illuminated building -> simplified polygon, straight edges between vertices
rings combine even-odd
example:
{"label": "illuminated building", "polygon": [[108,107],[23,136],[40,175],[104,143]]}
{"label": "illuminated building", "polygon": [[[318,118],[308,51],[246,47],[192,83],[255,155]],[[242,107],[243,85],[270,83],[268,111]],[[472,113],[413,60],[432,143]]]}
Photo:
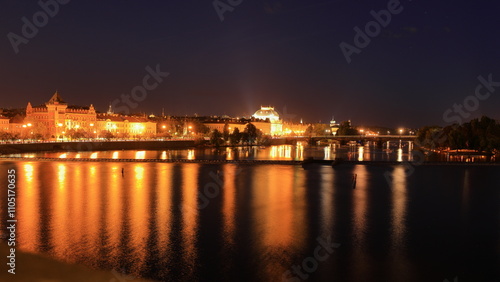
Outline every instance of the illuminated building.
{"label": "illuminated building", "polygon": [[[220,122],[207,122],[203,124],[208,127],[211,131],[218,130],[219,132],[223,132],[225,124],[227,124],[224,121]],[[241,132],[243,132],[248,122],[228,122],[228,129],[231,134],[234,130],[236,127]],[[255,125],[253,122],[251,123]]]}
{"label": "illuminated building", "polygon": [[46,137],[55,138],[63,138],[64,135],[71,130],[91,131],[96,122],[96,112],[93,106],[85,107],[71,106],[66,103],[56,91],[49,101],[42,105],[33,107],[29,101],[26,110],[26,117],[24,121],[24,125],[32,124],[33,128],[40,134]]}
{"label": "illuminated building", "polygon": [[280,119],[278,112],[274,111],[274,107],[267,107],[261,106],[261,109],[256,111],[252,117],[258,120],[267,121],[269,122],[255,122],[254,125],[265,134],[274,135],[283,135],[283,123]]}
{"label": "illuminated building", "polygon": [[9,123],[10,119],[6,117],[0,116],[0,131],[3,131],[8,132],[9,130]]}
{"label": "illuminated building", "polygon": [[331,133],[334,135],[336,135],[338,130],[340,127],[340,126],[335,120],[333,116],[331,122],[330,120],[330,125]]}
{"label": "illuminated building", "polygon": [[284,122],[283,123],[283,135],[290,136],[304,136],[306,131],[309,126],[309,124],[298,123]]}
{"label": "illuminated building", "polygon": [[116,114],[109,113],[107,114],[101,114],[97,116],[97,128],[101,131],[107,131],[118,137],[153,137],[156,133],[156,124],[148,119],[143,117],[127,116]]}
{"label": "illuminated building", "polygon": [[20,133],[23,129],[29,127],[31,134],[36,133],[46,138],[57,139],[68,139],[69,136],[78,132],[83,136],[90,138],[95,138],[103,131],[108,131],[114,134],[118,137],[150,137],[156,135],[156,124],[146,118],[120,115],[111,113],[103,115],[98,115],[93,105],[86,107],[68,105],[61,97],[57,91],[49,101],[42,105],[34,107],[29,102],[26,108],[26,116],[23,120],[16,122],[11,121],[10,126],[11,132],[16,132]]}
{"label": "illuminated building", "polygon": [[220,119],[205,121],[204,125],[208,127],[210,131],[217,130],[222,132],[226,123],[227,122],[230,133],[237,127],[241,133],[245,128],[248,123],[252,123],[262,134],[276,136],[303,136],[309,124],[297,123],[281,121],[279,114],[275,111],[273,107],[260,107],[262,108],[253,114],[251,119]]}

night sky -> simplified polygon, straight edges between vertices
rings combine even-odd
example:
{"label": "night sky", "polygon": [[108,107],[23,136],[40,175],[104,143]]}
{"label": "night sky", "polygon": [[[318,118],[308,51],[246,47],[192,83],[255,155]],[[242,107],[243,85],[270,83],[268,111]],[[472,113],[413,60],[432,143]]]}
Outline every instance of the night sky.
{"label": "night sky", "polygon": [[[163,107],[168,115],[212,115],[249,116],[262,105],[271,105],[287,117],[303,118],[307,122],[328,122],[333,114],[338,121],[351,119],[354,125],[369,125],[418,127],[431,124],[448,125],[442,114],[455,104],[463,104],[465,98],[474,94],[480,75],[500,82],[500,3],[496,1],[401,1],[402,12],[392,15],[391,19],[360,53],[351,55],[352,62],[348,63],[339,46],[342,41],[354,46],[355,26],[364,30],[367,23],[374,20],[369,11],[387,9],[389,1],[325,1],[272,1],[243,0],[229,12],[224,12],[222,22],[211,0],[153,1],[73,1],[59,6],[59,10],[26,44],[20,43],[16,54],[9,38],[10,32],[22,37],[23,16],[33,23],[33,14],[42,10],[37,1],[2,0],[0,11],[0,30],[3,37],[0,46],[0,85],[2,93],[0,107],[24,108],[29,100],[34,105],[45,103],[57,89],[69,104],[84,105],[94,104],[99,111],[106,111],[108,104],[141,85],[148,65],[170,74],[131,111],[160,114]],[[482,100],[464,121],[484,114],[500,120],[500,86],[489,98]]]}

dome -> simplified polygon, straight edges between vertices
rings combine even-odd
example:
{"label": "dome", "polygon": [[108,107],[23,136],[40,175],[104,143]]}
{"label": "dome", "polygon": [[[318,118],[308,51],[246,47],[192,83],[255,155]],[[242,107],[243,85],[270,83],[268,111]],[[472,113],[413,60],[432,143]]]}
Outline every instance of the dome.
{"label": "dome", "polygon": [[274,109],[274,107],[261,107],[261,109],[255,112],[253,116],[254,118],[259,119],[268,119],[271,121],[278,121],[279,119],[279,115]]}

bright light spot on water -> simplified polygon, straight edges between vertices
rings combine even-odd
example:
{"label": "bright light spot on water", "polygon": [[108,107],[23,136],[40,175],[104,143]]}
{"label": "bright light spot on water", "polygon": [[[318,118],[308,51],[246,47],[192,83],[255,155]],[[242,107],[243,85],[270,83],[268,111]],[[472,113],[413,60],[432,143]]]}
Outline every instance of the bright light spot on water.
{"label": "bright light spot on water", "polygon": [[145,156],[146,152],[144,151],[137,151],[135,155],[135,159],[145,159]]}
{"label": "bright light spot on water", "polygon": [[32,182],[33,180],[33,165],[29,164],[25,164],[24,167],[26,179],[27,182]]}
{"label": "bright light spot on water", "polygon": [[187,159],[190,160],[194,160],[195,158],[195,150],[193,149],[189,149],[188,152]]}
{"label": "bright light spot on water", "polygon": [[58,167],[58,181],[60,185],[59,187],[61,188],[64,187],[65,182],[66,170],[66,166],[63,164],[59,164]]}
{"label": "bright light spot on water", "polygon": [[324,147],[324,159],[327,160],[331,159],[331,154],[330,147],[328,146],[326,147]]}
{"label": "bright light spot on water", "polygon": [[364,159],[364,147],[362,146],[361,145],[358,149],[358,161],[363,161]]}
{"label": "bright light spot on water", "polygon": [[136,166],[134,169],[135,173],[135,176],[136,180],[142,180],[144,177],[144,167],[140,166]]}

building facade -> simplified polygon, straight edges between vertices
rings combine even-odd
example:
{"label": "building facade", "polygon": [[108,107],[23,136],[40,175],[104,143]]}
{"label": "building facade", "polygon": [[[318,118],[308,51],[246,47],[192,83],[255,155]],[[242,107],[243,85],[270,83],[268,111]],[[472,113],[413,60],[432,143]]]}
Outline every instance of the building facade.
{"label": "building facade", "polygon": [[68,105],[61,97],[57,91],[49,101],[42,105],[33,107],[29,101],[26,110],[26,116],[20,124],[17,124],[21,131],[27,128],[30,133],[48,139],[67,139],[76,136],[80,138],[97,138],[104,131],[108,131],[116,137],[153,137],[156,133],[156,124],[145,118],[129,116],[124,116],[110,113],[101,115],[98,115],[93,105],[86,107]]}

